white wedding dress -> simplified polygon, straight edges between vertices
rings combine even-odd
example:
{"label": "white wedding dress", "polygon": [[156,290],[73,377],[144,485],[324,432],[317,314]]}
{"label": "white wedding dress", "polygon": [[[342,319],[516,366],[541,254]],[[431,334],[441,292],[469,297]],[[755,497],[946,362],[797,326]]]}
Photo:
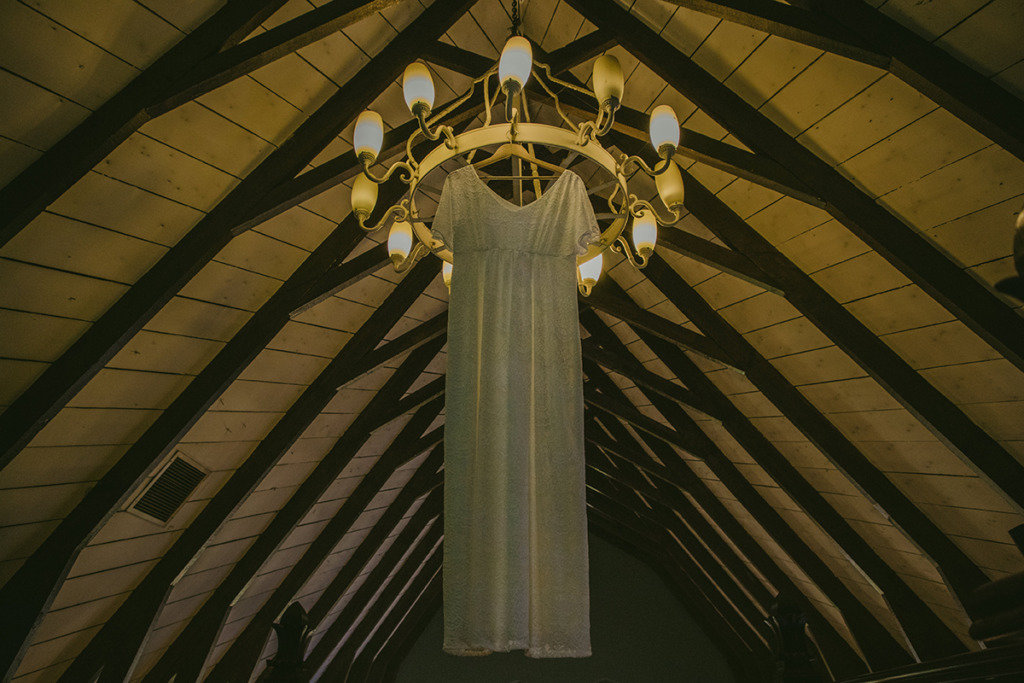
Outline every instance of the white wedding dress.
{"label": "white wedding dress", "polygon": [[581,351],[576,292],[576,257],[600,236],[584,183],[576,174],[566,170],[538,200],[521,207],[507,202],[485,185],[470,165],[452,172],[446,180],[431,230],[454,252],[454,267],[449,307],[446,394],[443,594],[445,652],[464,655],[524,649],[530,657],[584,657],[590,655],[588,570]]}

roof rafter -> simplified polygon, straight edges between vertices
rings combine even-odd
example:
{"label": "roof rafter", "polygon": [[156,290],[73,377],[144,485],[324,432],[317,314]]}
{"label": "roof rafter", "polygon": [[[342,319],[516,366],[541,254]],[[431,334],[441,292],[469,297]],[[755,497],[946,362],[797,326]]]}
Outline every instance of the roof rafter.
{"label": "roof rafter", "polygon": [[[692,444],[694,454],[701,458],[741,504],[753,515],[776,542],[839,609],[873,668],[889,668],[910,662],[911,658],[877,619],[835,575],[832,571],[778,512],[756,489],[719,448],[677,405],[651,392],[647,397],[676,430],[685,435]],[[594,316],[580,317],[586,329],[612,352],[618,352],[618,339],[610,329]],[[624,402],[630,401],[602,371],[588,371],[587,376],[603,392]],[[671,449],[665,457],[659,457],[670,468],[681,463],[681,458]],[[608,413],[609,418],[619,419],[615,413]]]}
{"label": "roof rafter", "polygon": [[[265,562],[355,456],[381,422],[381,414],[396,417],[393,406],[408,390],[438,353],[443,343],[443,338],[428,343],[412,351],[315,467],[217,587],[145,676],[145,680],[167,680],[176,675],[186,680],[201,672],[231,606],[240,596]],[[417,264],[434,273],[438,264],[429,262]],[[432,443],[415,444],[422,451],[442,438],[439,432]]]}
{"label": "roof rafter", "polygon": [[764,154],[784,166],[825,201],[827,211],[1002,354],[1004,358],[1024,369],[1024,319],[986,287],[943,254],[926,238],[882,206],[834,168],[796,141],[770,120],[663,38],[611,0],[566,0],[569,5],[599,28],[615,32],[623,47],[751,149]]}
{"label": "roof rafter", "polygon": [[283,144],[265,158],[153,266],[0,415],[0,466],[7,464],[56,413],[208,262],[240,231],[239,222],[273,190],[294,177],[399,76],[415,54],[444,33],[468,8],[474,0],[440,0],[422,13],[297,128]]}
{"label": "roof rafter", "polygon": [[[172,546],[92,639],[68,670],[70,676],[86,677],[104,665],[106,659],[129,650],[133,639],[140,641],[161,607],[171,585],[199,554],[208,540],[294,443],[335,395],[339,386],[366,370],[352,362],[352,357],[375,355],[383,351],[383,346],[371,352],[422,292],[435,273],[428,264],[421,264],[406,276],[328,365],[275,424],[263,439]],[[404,337],[418,343],[422,342],[422,333],[415,329],[389,343],[396,354],[409,349],[409,342],[400,341]],[[42,558],[52,563],[55,558]]]}
{"label": "roof rafter", "polygon": [[[403,427],[391,444],[362,478],[334,516],[311,543],[259,609],[212,668],[209,675],[214,678],[236,675],[244,670],[251,671],[270,632],[273,621],[293,600],[297,592],[331,553],[391,476],[403,465],[423,452],[426,446],[439,443],[443,432],[442,428],[433,429],[429,434],[425,431],[441,412],[444,404],[443,397],[438,397],[421,406]],[[412,478],[416,480],[416,490],[422,489],[422,480],[433,478],[441,462],[441,449],[438,445]]]}

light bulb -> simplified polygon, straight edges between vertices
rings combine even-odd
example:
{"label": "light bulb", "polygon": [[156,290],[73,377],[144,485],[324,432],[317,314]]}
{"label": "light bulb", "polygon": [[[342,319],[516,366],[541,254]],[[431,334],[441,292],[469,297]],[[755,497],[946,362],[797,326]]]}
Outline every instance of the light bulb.
{"label": "light bulb", "polygon": [[513,94],[524,88],[530,76],[532,65],[532,47],[528,40],[521,36],[512,36],[506,43],[501,54],[498,67],[499,73],[499,81],[504,89],[508,91],[511,85]]}
{"label": "light bulb", "polygon": [[417,61],[408,65],[403,74],[403,91],[406,103],[412,113],[416,115],[417,106],[426,106],[425,114],[429,112],[433,105],[435,95],[433,82],[429,71],[424,63]]}
{"label": "light bulb", "polygon": [[583,285],[587,287],[593,287],[597,282],[601,274],[603,265],[603,252],[599,252],[596,256],[579,265],[580,278]]}
{"label": "light bulb", "polygon": [[593,88],[599,104],[603,106],[610,100],[621,101],[624,88],[624,82],[622,70],[619,61],[612,55],[600,55],[593,64]]}
{"label": "light bulb", "polygon": [[676,206],[682,205],[684,200],[684,183],[679,169],[677,165],[674,161],[670,161],[666,169],[655,176],[656,185],[660,196],[666,207],[672,209]]}
{"label": "light bulb", "polygon": [[638,254],[645,257],[650,255],[654,250],[657,239],[657,223],[652,212],[647,210],[643,210],[633,219],[632,236],[633,244]]}
{"label": "light bulb", "polygon": [[361,173],[354,178],[351,195],[351,202],[352,208],[357,217],[364,221],[371,214],[376,204],[378,193],[378,185]]}
{"label": "light bulb", "polygon": [[453,264],[445,260],[442,264],[442,278],[445,285],[450,294],[451,282],[453,270]]}
{"label": "light bulb", "polygon": [[[650,138],[652,144],[662,157],[670,158],[678,146],[680,138],[680,126],[674,110],[669,105],[660,105],[651,112],[649,128]],[[671,150],[664,150],[667,146]]]}
{"label": "light bulb", "polygon": [[358,159],[368,158],[371,164],[375,161],[381,149],[383,142],[383,121],[379,114],[370,110],[364,110],[357,119],[354,131],[353,139],[354,153]]}
{"label": "light bulb", "polygon": [[390,258],[392,262],[396,267],[408,257],[412,247],[413,233],[411,224],[406,221],[395,221],[390,230],[388,240],[388,249]]}

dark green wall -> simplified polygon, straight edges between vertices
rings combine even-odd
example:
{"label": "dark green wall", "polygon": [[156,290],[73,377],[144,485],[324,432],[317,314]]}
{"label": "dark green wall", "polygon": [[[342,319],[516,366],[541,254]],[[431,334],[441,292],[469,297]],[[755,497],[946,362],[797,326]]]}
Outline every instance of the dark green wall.
{"label": "dark green wall", "polygon": [[600,538],[590,535],[591,621],[592,657],[584,659],[536,660],[526,658],[522,653],[496,654],[479,658],[464,658],[442,654],[442,617],[439,609],[399,667],[397,680],[404,683],[463,682],[585,682],[646,683],[697,681],[709,683],[735,680],[721,653],[698,627],[678,598],[652,569],[628,553]]}

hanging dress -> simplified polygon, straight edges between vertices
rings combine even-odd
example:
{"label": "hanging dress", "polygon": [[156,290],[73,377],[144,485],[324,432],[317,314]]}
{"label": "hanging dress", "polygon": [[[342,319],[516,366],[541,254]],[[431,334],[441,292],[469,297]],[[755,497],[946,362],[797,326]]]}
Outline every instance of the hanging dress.
{"label": "hanging dress", "polygon": [[446,390],[443,589],[444,651],[468,656],[523,649],[529,657],[584,657],[590,655],[588,571],[581,348],[577,304],[576,257],[601,236],[583,180],[565,170],[537,200],[520,208],[501,198],[485,185],[471,165],[448,174],[431,230],[455,254],[449,306]]}

